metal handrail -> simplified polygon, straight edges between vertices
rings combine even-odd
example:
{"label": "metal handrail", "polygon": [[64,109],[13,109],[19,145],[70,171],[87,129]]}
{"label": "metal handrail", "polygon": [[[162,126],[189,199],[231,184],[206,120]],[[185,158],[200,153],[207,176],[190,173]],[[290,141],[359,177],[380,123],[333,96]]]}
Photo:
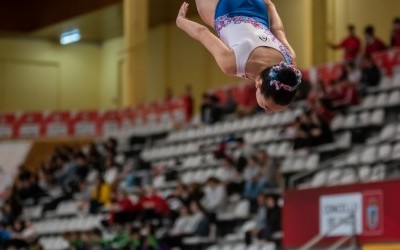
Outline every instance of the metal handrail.
{"label": "metal handrail", "polygon": [[[355,231],[355,212],[353,212],[347,217],[343,218],[329,229],[325,234],[318,234],[311,239],[302,247],[298,250],[309,250],[316,245],[324,238],[339,227],[345,223],[348,219],[352,219],[353,230],[352,235],[348,236],[345,236],[340,239],[330,248],[327,250],[334,250],[341,246],[348,240],[355,236],[356,232]],[[341,241],[345,238],[347,239],[343,242]],[[340,245],[336,246],[337,243],[341,243]]]}

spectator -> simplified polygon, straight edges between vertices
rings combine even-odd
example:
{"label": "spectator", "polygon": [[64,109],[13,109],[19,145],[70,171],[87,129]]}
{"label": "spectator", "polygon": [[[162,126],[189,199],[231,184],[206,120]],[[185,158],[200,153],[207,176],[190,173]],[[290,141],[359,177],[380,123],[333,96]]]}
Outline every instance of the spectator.
{"label": "spectator", "polygon": [[107,206],[111,204],[111,186],[107,183],[104,180],[101,176],[98,176],[96,180],[95,186],[92,192],[89,208],[90,213],[98,213],[103,206]]}
{"label": "spectator", "polygon": [[104,178],[105,182],[109,184],[109,185],[113,185],[117,180],[119,172],[119,167],[114,161],[114,160],[113,156],[107,156],[105,160],[104,167],[105,168],[104,173]]}
{"label": "spectator", "polygon": [[77,166],[76,171],[76,175],[79,181],[81,182],[85,181],[86,178],[89,172],[90,168],[87,161],[86,156],[81,152],[79,152],[75,157],[75,163]]}
{"label": "spectator", "polygon": [[145,195],[139,198],[139,205],[142,210],[141,211],[141,218],[142,222],[147,222],[152,220],[156,220],[159,225],[161,224],[162,220],[163,217],[168,215],[169,211],[169,207],[167,202],[164,198],[157,194],[155,189],[152,187],[147,187],[145,191]]}
{"label": "spectator", "polygon": [[192,86],[189,84],[187,84],[185,88],[185,93],[183,97],[183,98],[185,105],[185,112],[187,119],[187,121],[190,121],[193,115],[194,105],[194,100],[192,94]]}
{"label": "spectator", "polygon": [[188,198],[188,202],[199,201],[203,199],[204,195],[204,193],[200,185],[196,183],[190,183],[188,187],[189,194]]}
{"label": "spectator", "polygon": [[196,225],[192,222],[188,207],[184,206],[182,206],[179,210],[179,215],[175,222],[174,223],[172,229],[169,230],[169,235],[171,236],[184,235],[188,235],[194,232],[195,228]]}
{"label": "spectator", "polygon": [[263,237],[263,233],[266,229],[267,223],[267,213],[266,198],[265,194],[260,194],[257,199],[258,209],[257,208],[257,213],[255,219],[256,224],[255,227],[245,233],[245,239],[246,245],[251,245],[252,241],[252,238],[257,237],[255,238],[262,239]]}
{"label": "spectator", "polygon": [[278,199],[279,198],[274,195],[268,195],[266,201],[267,210],[266,225],[266,229],[264,232],[264,239],[268,240],[269,241],[275,241],[274,236],[273,238],[274,233],[281,231],[281,224],[282,216],[281,209],[278,204]]}
{"label": "spectator", "polygon": [[250,177],[252,178],[245,180],[244,196],[243,194],[243,196],[250,201],[250,208],[251,212],[255,212],[257,208],[257,199],[259,195],[263,192],[265,187],[266,187],[266,183],[264,179],[258,174],[256,175]]}
{"label": "spectator", "polygon": [[353,105],[357,105],[360,101],[358,89],[358,84],[354,83],[351,83],[345,80],[339,80],[337,81],[336,81],[328,92],[329,97],[332,101],[332,106],[333,104],[334,109],[339,111],[344,112],[351,106]]}
{"label": "spectator", "polygon": [[376,37],[375,34],[375,30],[373,26],[371,25],[370,25],[365,28],[364,32],[366,43],[365,41],[366,45],[364,56],[371,57],[374,52],[376,52],[381,51],[386,49],[386,45],[382,42],[382,40]]}
{"label": "spectator", "polygon": [[237,168],[238,172],[243,173],[244,169],[247,164],[247,158],[251,156],[254,152],[254,148],[251,144],[246,142],[244,138],[240,137],[235,139],[236,143],[236,144],[232,154],[234,159],[235,160],[237,164]]}
{"label": "spectator", "polygon": [[276,164],[270,157],[266,149],[258,149],[256,153],[257,159],[259,163],[261,172],[261,174],[266,181],[268,183],[272,183],[270,184],[274,185],[278,182],[277,181],[278,168]]}
{"label": "spectator", "polygon": [[294,143],[294,149],[298,149],[306,147],[311,147],[321,145],[327,143],[333,142],[333,135],[330,129],[329,124],[320,119],[313,111],[307,111],[302,115],[298,118],[297,118],[294,126],[296,130],[295,134]]}
{"label": "spectator", "polygon": [[213,95],[205,94],[203,96],[203,103],[201,107],[201,121],[206,124],[213,124],[217,122],[221,119],[221,111],[219,107],[219,99]]}
{"label": "spectator", "polygon": [[211,221],[214,222],[216,218],[216,212],[224,205],[226,198],[226,192],[225,187],[224,185],[220,183],[220,180],[214,177],[212,177],[208,179],[206,186],[204,189],[204,196],[201,201],[201,204],[205,209],[209,216]]}
{"label": "spectator", "polygon": [[122,224],[133,221],[137,216],[140,209],[138,205],[133,203],[127,192],[121,190],[117,192],[117,196],[111,207],[111,221],[118,224]]}
{"label": "spectator", "polygon": [[233,93],[232,89],[228,88],[226,92],[226,100],[224,104],[222,105],[221,106],[221,111],[223,115],[230,115],[235,113],[238,105],[233,95]]}
{"label": "spectator", "polygon": [[238,173],[235,167],[235,162],[230,157],[226,156],[224,156],[220,161],[221,167],[219,167],[216,173],[216,177],[221,181],[226,184],[230,183],[231,182],[235,182],[238,178]]}
{"label": "spectator", "polygon": [[244,180],[247,181],[251,180],[254,176],[262,174],[261,173],[261,171],[258,158],[254,155],[253,155],[248,158],[248,163],[245,169],[244,170]]}
{"label": "spectator", "polygon": [[170,214],[172,221],[176,221],[174,220],[179,216],[179,212],[181,208],[185,206],[189,206],[190,203],[189,198],[189,192],[184,184],[181,183],[180,182],[171,195],[169,195],[167,199],[170,209]]}
{"label": "spectator", "polygon": [[393,20],[393,25],[391,39],[391,47],[400,47],[400,17],[398,17]]}
{"label": "spectator", "polygon": [[182,207],[181,209],[179,218],[176,221],[172,229],[168,233],[164,240],[169,248],[176,247],[183,248],[182,242],[184,237],[195,236],[207,236],[209,233],[209,222],[201,206],[198,202],[191,202],[190,207],[191,215],[186,207]]}
{"label": "spectator", "polygon": [[338,44],[334,44],[330,43],[330,47],[333,49],[343,49],[344,51],[344,59],[346,62],[350,62],[354,63],[357,59],[361,47],[361,43],[360,39],[356,36],[355,32],[355,28],[352,24],[347,27],[348,32],[348,36],[344,39]]}
{"label": "spectator", "polygon": [[361,64],[362,72],[361,83],[366,87],[373,87],[378,85],[380,81],[381,77],[381,73],[379,69],[370,57],[364,57]]}
{"label": "spectator", "polygon": [[222,181],[226,186],[227,195],[237,194],[241,194],[243,191],[243,178],[238,172],[235,166],[235,163],[231,157],[225,156],[220,161],[222,165],[223,166],[219,168],[216,173],[216,177]]}
{"label": "spectator", "polygon": [[348,82],[355,84],[357,84],[360,82],[362,75],[360,69],[357,67],[356,67],[355,63],[351,62],[348,62],[346,66],[347,78]]}

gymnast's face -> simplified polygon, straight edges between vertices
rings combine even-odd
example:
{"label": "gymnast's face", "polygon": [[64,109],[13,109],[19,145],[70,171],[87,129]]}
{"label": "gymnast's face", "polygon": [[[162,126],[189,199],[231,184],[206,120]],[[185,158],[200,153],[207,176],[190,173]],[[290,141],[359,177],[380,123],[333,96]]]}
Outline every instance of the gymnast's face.
{"label": "gymnast's face", "polygon": [[261,84],[256,84],[256,89],[257,87],[256,94],[256,98],[258,105],[268,113],[278,112],[286,110],[289,107],[287,106],[282,106],[278,104],[277,105],[271,97],[265,97],[261,92]]}

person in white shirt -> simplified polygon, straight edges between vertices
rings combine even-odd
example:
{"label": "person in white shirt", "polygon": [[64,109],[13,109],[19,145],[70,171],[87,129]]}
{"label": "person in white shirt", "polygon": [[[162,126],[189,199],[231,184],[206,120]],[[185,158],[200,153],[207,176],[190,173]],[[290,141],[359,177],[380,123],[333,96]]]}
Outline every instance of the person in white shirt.
{"label": "person in white shirt", "polygon": [[226,200],[226,193],[225,186],[222,184],[220,182],[217,178],[212,177],[208,179],[206,187],[204,189],[204,196],[202,200],[201,199],[201,204],[209,215],[211,221],[214,222],[215,220],[216,212],[222,207]]}

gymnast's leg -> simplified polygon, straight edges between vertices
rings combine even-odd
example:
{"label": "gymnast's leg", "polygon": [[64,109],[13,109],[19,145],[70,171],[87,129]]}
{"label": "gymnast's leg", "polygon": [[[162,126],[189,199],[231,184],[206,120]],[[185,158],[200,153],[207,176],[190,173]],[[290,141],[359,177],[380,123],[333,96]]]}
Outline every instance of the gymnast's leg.
{"label": "gymnast's leg", "polygon": [[203,21],[212,28],[214,28],[214,19],[216,7],[218,3],[219,0],[196,0],[196,4],[198,12]]}

